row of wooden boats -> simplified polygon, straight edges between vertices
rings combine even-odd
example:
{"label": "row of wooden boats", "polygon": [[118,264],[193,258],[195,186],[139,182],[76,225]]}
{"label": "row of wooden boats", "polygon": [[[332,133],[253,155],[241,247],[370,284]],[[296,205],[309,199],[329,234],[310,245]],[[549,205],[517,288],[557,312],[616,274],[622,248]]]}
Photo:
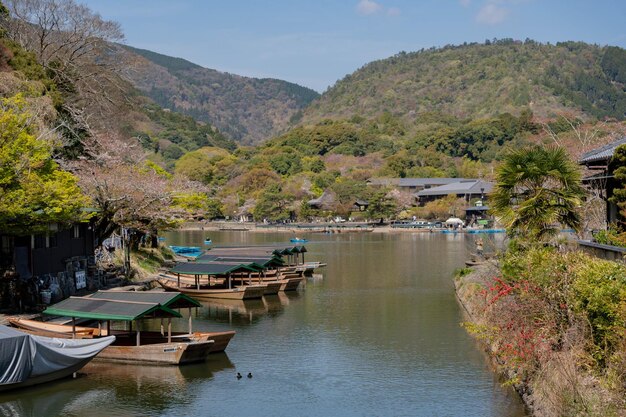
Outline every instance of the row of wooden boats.
{"label": "row of wooden boats", "polygon": [[[227,300],[246,300],[298,289],[306,272],[325,265],[317,262],[304,262],[305,247],[300,246],[291,248],[261,247],[217,248],[202,254],[194,262],[180,262],[159,277],[159,283],[165,291],[99,291],[86,297],[71,297],[43,310],[44,317],[56,317],[55,321],[45,321],[20,318],[8,318],[13,328],[0,327],[0,390],[16,388],[45,382],[71,375],[93,359],[141,364],[176,365],[204,361],[209,354],[224,351],[235,334],[235,331],[209,332],[193,332],[192,309],[202,305],[195,299],[214,298]],[[172,332],[172,318],[183,318],[180,311],[185,309],[189,310],[187,332]],[[25,351],[41,345],[40,353]],[[31,361],[22,360],[29,357],[36,358]]]}
{"label": "row of wooden boats", "polygon": [[167,291],[178,291],[195,298],[215,298],[245,300],[260,298],[265,295],[271,295],[281,291],[295,291],[303,280],[305,275],[326,264],[318,262],[304,262],[304,254],[308,251],[301,245],[287,247],[265,246],[243,247],[228,247],[214,248],[197,257],[193,261],[179,262],[166,273],[160,274],[158,284]]}

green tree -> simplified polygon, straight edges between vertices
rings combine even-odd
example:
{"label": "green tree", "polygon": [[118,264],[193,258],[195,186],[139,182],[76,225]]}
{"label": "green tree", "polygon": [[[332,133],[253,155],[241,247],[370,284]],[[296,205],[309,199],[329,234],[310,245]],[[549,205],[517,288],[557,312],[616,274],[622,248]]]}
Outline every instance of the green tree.
{"label": "green tree", "polygon": [[610,201],[618,205],[620,217],[617,226],[621,233],[626,232],[626,224],[623,219],[626,219],[626,145],[621,145],[616,148],[610,163],[610,167],[614,174],[616,185],[611,198]]}
{"label": "green tree", "polygon": [[502,164],[498,169],[496,175],[497,184],[490,198],[493,213],[501,219],[511,235],[517,236],[530,240],[544,241],[557,234],[560,226],[564,226],[578,230],[582,221],[579,211],[584,193],[581,183],[581,175],[578,167],[568,157],[564,149],[555,147],[543,148],[536,145],[509,152],[505,157]]}
{"label": "green tree", "polygon": [[213,178],[213,167],[211,163],[211,157],[201,150],[197,150],[186,154],[176,161],[175,166],[175,172],[178,174],[183,175],[191,180],[200,182],[207,184],[211,182]]}
{"label": "green tree", "polygon": [[299,208],[298,215],[298,220],[303,221],[308,221],[315,214],[314,211],[309,205],[307,201],[302,201]]}
{"label": "green tree", "polygon": [[224,207],[220,201],[216,199],[208,197],[205,193],[197,192],[193,193],[183,193],[173,198],[173,205],[184,210],[195,218],[199,218],[212,219],[223,216]]}
{"label": "green tree", "polygon": [[278,184],[270,184],[264,191],[258,200],[253,212],[254,217],[259,220],[266,219],[274,221],[281,220],[287,220],[290,216],[290,212],[288,208],[289,204],[293,201],[293,197],[283,192],[282,187]]}
{"label": "green tree", "polygon": [[378,219],[382,220],[394,216],[397,212],[397,207],[396,203],[393,198],[387,197],[387,190],[380,190],[375,193],[369,200],[369,205],[367,211],[368,217],[371,219]]}
{"label": "green tree", "polygon": [[23,99],[19,94],[18,96],[0,100],[0,231],[21,234],[46,230],[50,223],[68,223],[85,220],[86,216],[82,209],[89,204],[89,199],[83,194],[78,186],[76,177],[70,173],[61,170],[52,158],[52,147],[49,142],[37,138]]}

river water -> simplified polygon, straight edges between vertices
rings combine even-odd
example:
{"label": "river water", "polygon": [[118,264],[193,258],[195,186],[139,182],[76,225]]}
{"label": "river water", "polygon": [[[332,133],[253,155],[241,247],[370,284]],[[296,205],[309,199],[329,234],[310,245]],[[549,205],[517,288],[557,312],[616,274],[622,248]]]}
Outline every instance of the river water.
{"label": "river water", "polygon": [[[218,303],[206,302],[195,312],[194,330],[214,330],[233,329],[237,331],[225,354],[212,355],[207,363],[177,367],[136,366],[93,362],[82,370],[78,378],[0,395],[0,415],[15,416],[288,416],[474,416],[520,417],[527,415],[516,394],[502,385],[493,374],[481,349],[460,325],[464,319],[453,289],[453,271],[461,266],[473,248],[474,235],[360,233],[356,234],[308,234],[306,259],[328,262],[296,292],[249,302],[235,301]],[[242,232],[207,232],[216,245],[289,243],[289,234]],[[166,234],[167,244],[201,246],[206,235],[198,231]],[[173,324],[180,330],[186,330],[187,319],[180,319]],[[244,379],[235,379],[236,372],[242,372]]]}

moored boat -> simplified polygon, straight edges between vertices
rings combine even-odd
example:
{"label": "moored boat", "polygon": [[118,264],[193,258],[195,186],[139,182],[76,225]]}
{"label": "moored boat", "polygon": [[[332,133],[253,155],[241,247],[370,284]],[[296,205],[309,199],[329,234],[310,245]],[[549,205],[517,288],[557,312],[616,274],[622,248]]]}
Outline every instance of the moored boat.
{"label": "moored boat", "polygon": [[6,326],[0,326],[0,373],[0,391],[15,389],[48,382],[67,377],[78,371],[109,345],[114,342],[116,338],[111,336],[94,340],[71,340],[32,335]]}
{"label": "moored boat", "polygon": [[[109,294],[111,298],[87,297],[71,297],[47,308],[42,314],[68,317],[72,317],[72,337],[78,337],[75,331],[75,319],[79,318],[98,321],[100,329],[102,321],[106,321],[106,334],[116,334],[115,343],[105,349],[98,355],[98,359],[144,363],[165,364],[171,364],[175,365],[200,361],[204,360],[211,351],[214,340],[194,338],[192,334],[181,338],[171,333],[171,317],[183,317],[171,308],[163,305],[154,300],[136,301],[114,299],[114,294]],[[164,319],[168,320],[167,333],[162,327],[162,332],[142,332],[141,327],[142,321],[149,318]],[[112,321],[121,321],[127,323],[127,329],[121,330],[112,330],[110,325]],[[192,302],[199,306],[197,302],[186,297],[183,301]],[[179,300],[185,296],[181,294],[177,296]],[[133,322],[135,326],[133,331]]]}
{"label": "moored boat", "polygon": [[106,330],[96,328],[77,326],[72,327],[64,324],[59,324],[39,321],[17,317],[8,317],[7,320],[12,326],[41,336],[64,338],[76,338],[80,339],[91,338],[98,336],[108,336]]}
{"label": "moored boat", "polygon": [[243,300],[259,298],[263,296],[267,286],[265,285],[251,285],[237,286],[229,288],[220,288],[216,285],[195,285],[183,284],[177,285],[174,277],[162,277],[158,282],[165,291],[171,291],[180,292],[193,298],[217,298]]}
{"label": "moored boat", "polygon": [[[169,274],[162,274],[158,282],[167,291],[179,291],[192,297],[201,298],[251,299],[262,297],[267,287],[262,283],[237,286],[233,284],[232,276],[236,274],[239,278],[249,280],[250,273],[258,272],[257,268],[235,262],[210,262],[206,263],[190,262],[177,264],[171,269]],[[206,284],[201,283],[202,277],[206,277]],[[193,282],[188,281],[193,278]]]}

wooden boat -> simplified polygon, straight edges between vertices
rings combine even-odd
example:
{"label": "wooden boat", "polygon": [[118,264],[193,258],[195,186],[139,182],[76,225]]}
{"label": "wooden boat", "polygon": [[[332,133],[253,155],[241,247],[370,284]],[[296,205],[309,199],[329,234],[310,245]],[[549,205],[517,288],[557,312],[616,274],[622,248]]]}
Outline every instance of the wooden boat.
{"label": "wooden boat", "polygon": [[[207,338],[196,338],[188,336],[171,335],[171,317],[183,317],[169,307],[191,302],[194,307],[201,305],[183,294],[170,294],[160,293],[148,294],[149,299],[136,301],[125,292],[98,292],[111,299],[100,296],[80,297],[71,297],[47,308],[43,314],[67,317],[72,317],[71,338],[81,337],[75,331],[75,319],[79,318],[101,322],[106,320],[106,333],[117,336],[115,343],[105,349],[98,355],[98,359],[117,361],[177,365],[205,360],[213,347],[214,341]],[[141,321],[150,318],[168,319],[167,332],[141,332]],[[123,321],[128,323],[128,330],[111,330],[110,321]],[[33,326],[32,322],[28,325]]]}
{"label": "wooden boat", "polygon": [[108,330],[88,327],[74,326],[75,336],[74,336],[72,326],[62,324],[58,324],[27,319],[16,317],[8,317],[7,320],[12,326],[41,336],[64,338],[92,338],[98,336],[108,336],[107,331]]}
{"label": "wooden boat", "polygon": [[[158,280],[159,284],[167,291],[179,291],[187,295],[198,298],[254,299],[262,297],[267,287],[265,284],[234,286],[232,282],[233,276],[250,281],[250,275],[259,270],[255,267],[237,262],[209,262],[205,263],[195,262],[178,263],[171,269],[169,274],[161,274],[162,279]],[[202,277],[206,277],[206,284],[202,284]],[[188,279],[193,279],[193,283],[189,283]],[[222,279],[222,283],[217,282]]]}
{"label": "wooden boat", "polygon": [[[63,324],[56,324],[48,322],[19,318],[9,318],[8,320],[12,326],[28,333],[43,336],[71,339],[71,338],[82,339],[98,337],[107,335],[107,329],[101,329],[89,327],[82,327],[76,326],[76,332],[75,336],[71,325]],[[224,351],[235,334],[235,331],[225,331],[221,332],[195,332],[191,333],[179,332],[171,332],[171,338],[178,342],[200,342],[213,341],[209,353],[221,352]],[[165,334],[160,332],[151,332],[143,331],[141,334],[141,343],[147,344],[162,343],[167,342],[167,338]],[[121,338],[129,333],[121,330],[111,330],[111,335]],[[102,354],[98,357],[101,359],[108,355]]]}
{"label": "wooden boat", "polygon": [[0,391],[21,388],[44,383],[67,377],[78,371],[95,357],[100,352],[115,341],[115,337],[107,337],[96,340],[70,340],[60,343],[58,339],[32,335],[4,326],[0,326],[0,343],[13,348],[3,350],[0,360],[7,368],[3,369],[0,378]]}
{"label": "wooden boat", "polygon": [[[204,361],[209,353],[224,351],[235,332],[221,332],[226,334],[217,334],[219,343],[217,345],[211,334],[186,335],[178,333],[171,334],[174,341],[167,343],[168,337],[157,332],[141,332],[138,346],[136,333],[121,331],[110,331],[116,338],[115,343],[102,350],[95,359],[120,362],[125,362],[175,365]],[[47,323],[30,320],[23,320],[15,324],[21,329],[30,334],[41,336],[49,332]],[[93,338],[80,333],[73,337],[72,326],[66,325],[53,325],[60,327],[65,327],[64,331],[59,331],[56,337],[68,339]],[[45,330],[39,330],[40,326]]]}
{"label": "wooden boat", "polygon": [[230,288],[219,288],[222,286],[210,285],[191,285],[181,283],[179,287],[169,277],[166,279],[159,279],[157,282],[167,291],[176,291],[195,298],[212,298],[235,299],[242,300],[258,298],[262,297],[267,287],[266,285],[253,285],[237,286]]}
{"label": "wooden boat", "polygon": [[[123,301],[156,301],[165,307],[178,310],[187,308],[189,312],[188,330],[186,333],[180,332],[171,332],[168,328],[168,333],[171,333],[171,337],[178,340],[188,340],[198,342],[212,340],[213,344],[211,347],[210,353],[220,352],[224,351],[235,334],[235,331],[205,332],[192,331],[191,308],[203,306],[195,300],[180,293],[153,291],[102,291],[102,290],[90,295],[90,298],[97,299],[113,299]],[[161,320],[161,331],[155,334],[165,336],[165,330],[163,320]],[[151,331],[146,333],[150,335]]]}

